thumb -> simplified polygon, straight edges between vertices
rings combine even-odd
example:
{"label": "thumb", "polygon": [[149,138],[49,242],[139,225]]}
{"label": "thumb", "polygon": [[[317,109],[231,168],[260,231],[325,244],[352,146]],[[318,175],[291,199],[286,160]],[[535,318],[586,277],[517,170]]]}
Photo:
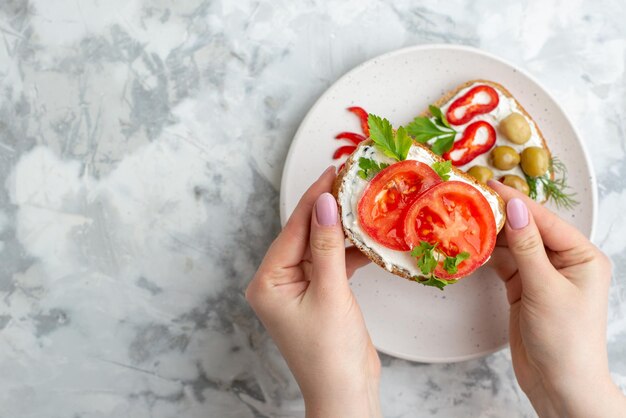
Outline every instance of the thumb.
{"label": "thumb", "polygon": [[322,289],[339,284],[347,286],[346,273],[344,235],[338,217],[338,209],[336,199],[329,193],[323,193],[317,199],[311,221],[310,244],[312,267],[311,285]]}
{"label": "thumb", "polygon": [[509,249],[518,267],[523,293],[529,292],[534,293],[541,292],[546,286],[546,280],[554,273],[554,268],[549,260],[539,231],[530,212],[524,202],[518,198],[513,198],[508,201],[506,206],[507,218],[505,229],[506,237]]}

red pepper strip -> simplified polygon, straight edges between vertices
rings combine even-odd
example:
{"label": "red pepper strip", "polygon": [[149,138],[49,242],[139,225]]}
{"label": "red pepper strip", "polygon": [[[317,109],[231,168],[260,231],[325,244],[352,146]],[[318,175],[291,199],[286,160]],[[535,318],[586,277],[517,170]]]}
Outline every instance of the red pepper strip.
{"label": "red pepper strip", "polygon": [[357,133],[347,132],[342,132],[335,136],[336,139],[345,139],[350,141],[356,145],[357,145],[361,142],[367,139],[366,137],[362,135]]}
{"label": "red pepper strip", "polygon": [[[453,102],[449,107],[446,113],[446,116],[449,123],[453,125],[461,125],[467,123],[474,117],[480,114],[488,113],[497,107],[499,102],[499,96],[495,89],[486,85],[479,85],[471,89],[465,94]],[[477,95],[481,93],[486,94],[489,99],[488,103],[475,103]],[[456,110],[460,108],[464,108],[464,113],[460,116],[456,116]]]}
{"label": "red pepper strip", "polygon": [[[496,142],[496,131],[488,122],[482,121],[471,123],[465,130],[461,139],[454,143],[453,147],[447,152],[443,154],[443,158],[451,161],[454,166],[461,166],[468,163],[478,156],[490,150]],[[478,130],[486,130],[487,139],[482,138],[478,144],[476,140]]]}
{"label": "red pepper strip", "polygon": [[342,163],[337,170],[337,172],[341,171],[345,167],[345,163]]}
{"label": "red pepper strip", "polygon": [[333,155],[333,159],[338,159],[345,155],[350,155],[356,148],[356,146],[350,145],[348,146],[343,146],[338,148]]}
{"label": "red pepper strip", "polygon": [[364,134],[367,138],[369,135],[368,114],[363,108],[355,106],[351,107],[350,106],[347,110],[353,113],[359,117],[361,122],[361,127]]}

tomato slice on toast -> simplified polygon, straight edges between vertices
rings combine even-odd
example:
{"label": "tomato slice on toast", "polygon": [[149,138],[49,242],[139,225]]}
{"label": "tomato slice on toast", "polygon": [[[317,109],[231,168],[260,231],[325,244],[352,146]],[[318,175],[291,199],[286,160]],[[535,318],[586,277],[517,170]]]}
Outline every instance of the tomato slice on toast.
{"label": "tomato slice on toast", "polygon": [[[496,238],[496,228],[495,219],[489,203],[480,191],[471,185],[460,181],[447,181],[434,186],[420,195],[407,210],[404,220],[404,233],[407,246],[413,248],[420,245],[420,241],[425,241],[432,245],[436,245],[436,249],[442,256],[434,272],[435,276],[446,279],[454,279],[467,276],[482,265],[491,254],[495,246]],[[469,253],[469,258],[459,263],[457,272],[453,274],[447,272],[443,267],[443,260],[445,256],[454,257],[463,252]]]}
{"label": "tomato slice on toast", "polygon": [[442,181],[438,174],[428,165],[414,160],[406,160],[391,165],[378,173],[370,182],[366,188],[358,204],[358,219],[365,232],[382,245],[388,248],[400,251],[406,251],[410,250],[404,238],[404,216],[407,208],[425,191]]}

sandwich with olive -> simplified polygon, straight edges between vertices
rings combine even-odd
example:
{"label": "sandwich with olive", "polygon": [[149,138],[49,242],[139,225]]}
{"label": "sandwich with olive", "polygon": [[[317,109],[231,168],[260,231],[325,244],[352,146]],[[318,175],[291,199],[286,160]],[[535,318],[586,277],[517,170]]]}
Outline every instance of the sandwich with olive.
{"label": "sandwich with olive", "polygon": [[507,89],[495,82],[484,80],[471,80],[457,87],[442,97],[406,126],[407,133],[419,142],[428,146],[435,153],[450,161],[457,168],[469,174],[483,184],[493,178],[524,193],[539,202],[551,201],[558,207],[570,208],[577,203],[566,183],[566,170],[563,164],[551,153],[541,130],[529,114]]}
{"label": "sandwich with olive", "polygon": [[358,107],[351,107],[347,109],[360,118],[362,133],[342,132],[335,137],[351,143],[339,147],[333,155],[334,159],[350,156],[340,169],[333,190],[339,205],[344,232],[350,241],[374,262],[394,274],[430,286],[442,289],[477,270],[488,260],[494,248],[497,234],[505,223],[504,201],[485,183],[492,179],[498,180],[542,203],[551,199],[557,206],[570,208],[577,203],[567,185],[565,167],[550,151],[541,130],[520,103],[501,84],[484,80],[473,80],[459,86],[445,95],[407,125],[393,129],[389,122]]}

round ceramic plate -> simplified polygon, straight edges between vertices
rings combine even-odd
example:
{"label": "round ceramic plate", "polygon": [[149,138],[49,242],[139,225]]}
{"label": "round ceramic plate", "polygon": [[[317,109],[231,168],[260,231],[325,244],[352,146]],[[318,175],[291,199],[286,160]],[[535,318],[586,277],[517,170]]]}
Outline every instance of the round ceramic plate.
{"label": "round ceramic plate", "polygon": [[[569,182],[580,204],[573,210],[556,211],[588,236],[592,234],[596,209],[596,192],[591,165],[576,130],[555,99],[528,74],[503,60],[473,48],[441,45],[428,45],[408,48],[386,54],[361,64],[340,79],[325,92],[305,117],[292,143],[283,172],[280,200],[281,222],[285,223],[303,193],[332,162],[331,156],[340,143],[332,138],[341,131],[360,132],[358,118],[345,110],[349,106],[361,106],[369,112],[386,117],[396,126],[406,124],[446,92],[469,79],[486,79],[496,81],[506,87],[536,121],[543,132],[551,151],[563,161],[569,172]],[[484,268],[442,291],[399,278],[372,264],[358,271],[350,282],[359,303],[375,346],[382,352],[405,359],[423,362],[455,362],[483,356],[506,347],[508,340],[508,306],[503,285],[490,268]]]}

